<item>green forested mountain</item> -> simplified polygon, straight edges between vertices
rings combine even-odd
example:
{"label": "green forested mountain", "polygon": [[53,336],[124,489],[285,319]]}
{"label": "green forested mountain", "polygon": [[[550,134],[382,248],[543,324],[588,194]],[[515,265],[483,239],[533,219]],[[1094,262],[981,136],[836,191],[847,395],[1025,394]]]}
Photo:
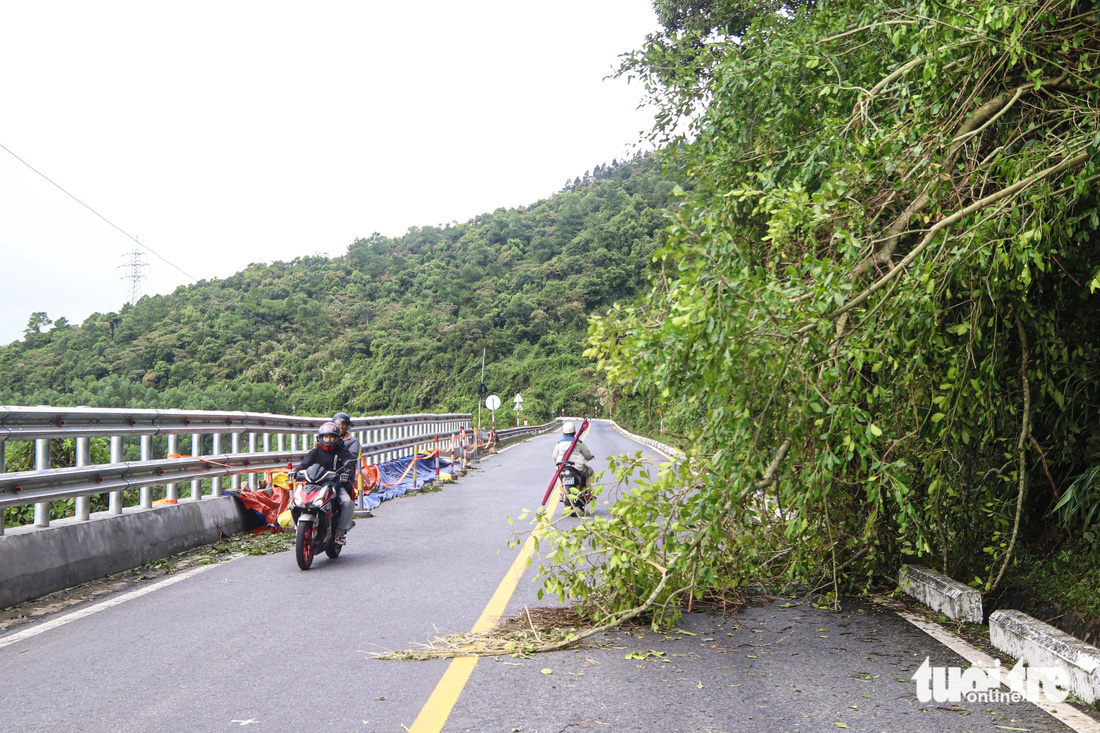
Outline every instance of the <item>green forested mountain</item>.
{"label": "green forested mountain", "polygon": [[414,228],[398,239],[377,235],[353,242],[342,258],[304,257],[288,262],[255,264],[229,278],[184,286],[169,295],[146,297],[117,313],[94,314],[77,327],[60,318],[49,331],[46,314],[33,314],[24,339],[0,349],[0,404],[68,404],[216,409],[325,414],[341,408],[354,414],[413,411],[470,411],[476,408],[483,348],[486,352],[486,386],[506,399],[522,390],[527,417],[540,421],[563,408],[568,412],[588,411],[599,400],[589,361],[582,356],[588,315],[638,293],[645,261],[663,224],[662,208],[672,187],[644,157],[599,168],[568,184],[559,194],[525,208],[501,209],[460,224]]}

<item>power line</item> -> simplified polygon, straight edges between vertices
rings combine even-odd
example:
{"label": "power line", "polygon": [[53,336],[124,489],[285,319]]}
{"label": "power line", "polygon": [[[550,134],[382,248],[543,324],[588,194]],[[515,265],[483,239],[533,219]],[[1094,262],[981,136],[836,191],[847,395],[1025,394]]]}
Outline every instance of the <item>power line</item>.
{"label": "power line", "polygon": [[106,223],[143,248],[193,281],[198,283],[197,279],[143,243],[109,220],[97,211],[79,199],[43,173],[32,166],[0,142],[0,147],[10,154],[17,160],[64,193],[79,204],[94,214]]}
{"label": "power line", "polygon": [[[110,226],[121,233],[140,247],[151,253],[195,283],[199,282],[197,278],[193,276],[151,248],[144,244],[65,189],[43,173],[32,166],[0,142],[0,147],[29,169],[37,174],[82,206],[87,209]],[[247,314],[267,325],[274,327],[269,321],[250,311],[238,302],[230,299],[230,304],[239,308]],[[137,301],[134,296],[135,286],[140,298],[140,282],[135,284],[133,272],[131,272],[131,286],[129,303],[133,304]],[[145,262],[140,265],[145,267]],[[136,250],[129,254],[134,254]]]}

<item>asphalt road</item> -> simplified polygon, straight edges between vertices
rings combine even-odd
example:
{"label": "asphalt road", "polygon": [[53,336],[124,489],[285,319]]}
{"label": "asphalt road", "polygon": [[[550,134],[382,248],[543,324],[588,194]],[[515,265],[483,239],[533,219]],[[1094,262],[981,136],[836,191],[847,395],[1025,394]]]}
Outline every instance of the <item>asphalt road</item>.
{"label": "asphalt road", "polygon": [[[549,457],[556,436],[547,435],[512,446],[445,490],[386,502],[352,531],[345,551],[335,562],[321,556],[308,573],[298,570],[291,553],[241,558],[0,648],[0,731],[291,731],[402,731],[412,724],[451,662],[444,660],[409,662],[376,660],[374,652],[403,649],[470,630],[519,553],[508,518],[538,506],[553,470]],[[933,665],[967,665],[950,651],[887,609],[852,601],[839,614],[794,602],[747,609],[728,617],[688,614],[680,630],[663,634],[635,628],[608,634],[579,649],[527,659],[480,659],[443,730],[542,733],[562,731],[655,732],[694,731],[1058,731],[1069,730],[1031,704],[919,704],[910,676],[927,655]],[[640,451],[656,463],[665,459],[597,422],[586,439],[601,470],[609,454]],[[508,605],[508,614],[529,606],[544,606],[529,569]]]}

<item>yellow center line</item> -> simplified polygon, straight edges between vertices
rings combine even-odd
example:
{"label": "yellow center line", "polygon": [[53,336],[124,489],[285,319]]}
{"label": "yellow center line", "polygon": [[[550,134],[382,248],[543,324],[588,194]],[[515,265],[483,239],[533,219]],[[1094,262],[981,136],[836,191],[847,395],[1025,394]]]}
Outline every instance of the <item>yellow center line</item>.
{"label": "yellow center line", "polygon": [[[439,733],[447,721],[453,708],[478,662],[478,656],[453,658],[445,673],[413,723],[408,729],[409,733]],[[533,553],[537,540],[556,512],[558,501],[551,500],[549,510],[529,537],[507,573],[472,628],[472,633],[484,633],[492,630],[501,617],[525,570],[527,562]]]}

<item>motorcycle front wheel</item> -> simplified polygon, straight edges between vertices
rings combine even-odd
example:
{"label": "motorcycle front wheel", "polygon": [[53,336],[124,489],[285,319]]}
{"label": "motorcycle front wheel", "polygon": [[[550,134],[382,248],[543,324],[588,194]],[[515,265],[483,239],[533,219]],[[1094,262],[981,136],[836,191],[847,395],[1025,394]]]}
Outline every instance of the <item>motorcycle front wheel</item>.
{"label": "motorcycle front wheel", "polygon": [[309,521],[298,521],[295,546],[295,555],[297,564],[301,570],[306,570],[310,569],[314,556],[314,523]]}

